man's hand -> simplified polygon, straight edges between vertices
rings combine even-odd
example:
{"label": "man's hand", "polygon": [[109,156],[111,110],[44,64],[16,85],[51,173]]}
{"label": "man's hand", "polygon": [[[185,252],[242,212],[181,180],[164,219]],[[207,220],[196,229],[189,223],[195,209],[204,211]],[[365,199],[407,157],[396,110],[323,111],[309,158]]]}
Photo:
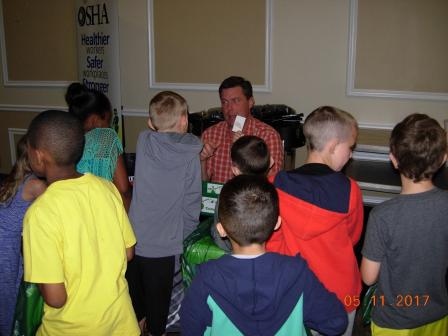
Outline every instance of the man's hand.
{"label": "man's hand", "polygon": [[201,161],[205,161],[209,158],[214,155],[215,152],[218,147],[218,145],[211,143],[205,143],[202,150],[200,154],[200,159]]}
{"label": "man's hand", "polygon": [[241,137],[245,135],[241,132],[243,131],[236,131],[238,132],[233,132],[233,136],[232,143],[233,143],[239,139]]}
{"label": "man's hand", "polygon": [[202,180],[204,181],[208,181],[210,177],[211,176],[208,176],[206,164],[208,159],[213,156],[216,150],[219,146],[219,145],[209,142],[204,144],[203,148],[200,154]]}

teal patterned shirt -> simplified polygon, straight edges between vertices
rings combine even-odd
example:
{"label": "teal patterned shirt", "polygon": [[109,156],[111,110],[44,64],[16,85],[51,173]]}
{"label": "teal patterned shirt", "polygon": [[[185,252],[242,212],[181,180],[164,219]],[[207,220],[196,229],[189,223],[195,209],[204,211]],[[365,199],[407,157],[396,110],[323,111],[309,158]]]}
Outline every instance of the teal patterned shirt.
{"label": "teal patterned shirt", "polygon": [[95,128],[85,134],[85,144],[82,157],[77,165],[77,171],[80,173],[91,173],[95,175],[106,179],[112,181],[114,173],[116,168],[118,156],[123,153],[123,148],[120,140],[117,134],[113,129],[107,128]]}

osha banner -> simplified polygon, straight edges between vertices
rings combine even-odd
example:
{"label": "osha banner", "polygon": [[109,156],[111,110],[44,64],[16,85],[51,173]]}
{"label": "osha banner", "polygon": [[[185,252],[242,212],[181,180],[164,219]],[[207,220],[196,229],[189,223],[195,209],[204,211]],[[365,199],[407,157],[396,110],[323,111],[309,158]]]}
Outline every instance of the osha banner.
{"label": "osha banner", "polygon": [[120,73],[119,62],[119,40],[117,0],[76,0],[77,27],[78,47],[78,62],[80,82],[89,88],[100,91],[107,95],[111,102],[113,111],[112,122],[112,126],[123,141],[123,137],[121,109]]}

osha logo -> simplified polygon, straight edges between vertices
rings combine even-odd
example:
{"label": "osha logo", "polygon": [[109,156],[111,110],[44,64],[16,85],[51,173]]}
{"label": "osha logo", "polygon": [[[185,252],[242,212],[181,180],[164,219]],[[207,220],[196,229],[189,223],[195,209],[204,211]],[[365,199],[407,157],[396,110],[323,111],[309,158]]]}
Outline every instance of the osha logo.
{"label": "osha logo", "polygon": [[99,25],[104,24],[109,24],[109,22],[106,5],[105,3],[101,4],[92,5],[83,7],[81,6],[78,11],[78,22],[81,27],[85,25],[89,26],[99,24]]}

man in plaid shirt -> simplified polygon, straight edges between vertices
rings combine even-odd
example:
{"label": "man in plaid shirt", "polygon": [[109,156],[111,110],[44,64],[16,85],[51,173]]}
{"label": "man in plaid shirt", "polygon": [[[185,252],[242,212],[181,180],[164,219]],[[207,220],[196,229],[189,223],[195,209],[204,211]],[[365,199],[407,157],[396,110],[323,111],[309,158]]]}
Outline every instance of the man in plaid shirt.
{"label": "man in plaid shirt", "polygon": [[[255,103],[253,96],[252,87],[250,82],[241,77],[231,76],[224,80],[219,87],[219,91],[223,115],[225,120],[205,130],[202,136],[202,140],[204,145],[201,155],[201,164],[203,180],[215,182],[224,183],[234,176],[231,170],[231,165],[230,150],[233,143],[240,137],[244,135],[253,135],[262,138],[266,143],[274,163],[268,175],[274,175],[283,167],[284,155],[282,143],[280,136],[277,131],[270,126],[253,117],[250,112]],[[242,131],[233,132],[232,129],[237,115],[246,118]]]}

